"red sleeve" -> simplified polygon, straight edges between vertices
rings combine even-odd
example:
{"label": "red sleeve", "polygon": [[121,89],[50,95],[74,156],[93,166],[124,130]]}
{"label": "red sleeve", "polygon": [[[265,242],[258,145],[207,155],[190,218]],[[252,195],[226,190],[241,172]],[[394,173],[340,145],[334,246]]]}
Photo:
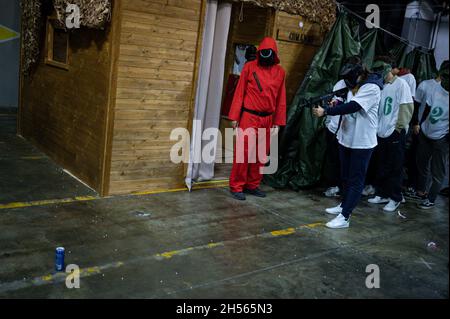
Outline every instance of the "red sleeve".
{"label": "red sleeve", "polygon": [[276,106],[275,112],[273,120],[273,125],[281,126],[285,126],[286,124],[286,98],[285,77],[285,72],[283,72],[282,81],[277,97]]}
{"label": "red sleeve", "polygon": [[231,105],[230,110],[228,117],[232,120],[235,121],[239,121],[240,119],[241,113],[241,109],[243,105],[244,101],[245,94],[247,86],[249,69],[249,63],[245,64],[240,76],[240,78],[234,94],[233,100]]}

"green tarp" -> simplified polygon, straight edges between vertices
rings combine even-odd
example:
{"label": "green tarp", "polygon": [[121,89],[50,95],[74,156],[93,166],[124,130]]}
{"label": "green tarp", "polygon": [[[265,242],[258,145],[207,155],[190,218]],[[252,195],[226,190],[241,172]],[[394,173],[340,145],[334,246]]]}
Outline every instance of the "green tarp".
{"label": "green tarp", "polygon": [[281,135],[279,169],[274,175],[265,175],[265,182],[274,187],[283,188],[288,186],[296,190],[300,188],[316,184],[320,180],[324,154],[326,147],[325,142],[324,119],[318,119],[313,116],[310,108],[305,107],[304,104],[307,99],[331,92],[334,84],[338,79],[339,72],[345,59],[360,53],[359,30],[358,23],[345,13],[341,13],[338,17],[333,29],[329,32],[314,58],[302,84],[298,90],[288,110],[287,124]]}
{"label": "green tarp", "polygon": [[410,68],[418,81],[434,77],[436,71],[433,53],[417,49],[408,52],[407,44],[400,42],[388,52],[384,45],[384,33],[379,29],[371,29],[359,38],[359,24],[345,12],[340,12],[332,29],[327,35],[322,45],[313,59],[310,67],[288,110],[287,119],[287,124],[280,134],[279,165],[277,172],[272,175],[265,175],[264,181],[271,186],[277,188],[289,187],[295,190],[316,185],[321,180],[322,176],[326,146],[324,119],[318,119],[313,116],[310,108],[306,107],[305,103],[307,99],[332,92],[333,85],[337,82],[339,72],[345,59],[351,56],[360,55],[365,63],[370,67],[374,56],[390,54],[397,58],[398,65]]}

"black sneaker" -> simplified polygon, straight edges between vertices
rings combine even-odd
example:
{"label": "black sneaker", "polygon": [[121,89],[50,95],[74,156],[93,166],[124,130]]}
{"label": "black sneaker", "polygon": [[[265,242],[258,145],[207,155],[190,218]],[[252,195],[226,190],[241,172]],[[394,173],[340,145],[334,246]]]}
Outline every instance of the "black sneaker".
{"label": "black sneaker", "polygon": [[434,207],[435,205],[435,203],[431,202],[427,199],[421,203],[417,204],[418,208],[428,210],[426,209],[430,209]]}
{"label": "black sneaker", "polygon": [[404,193],[404,197],[405,197],[412,200],[419,201],[424,201],[426,200],[428,195],[427,194],[421,195],[420,195],[415,191],[413,192],[406,192]]}
{"label": "black sneaker", "polygon": [[245,189],[244,192],[245,193],[255,196],[263,198],[266,197],[266,193],[262,191],[258,188],[257,188],[253,190],[247,189]]}
{"label": "black sneaker", "polygon": [[237,199],[238,200],[246,200],[246,198],[243,192],[231,192],[233,198]]}

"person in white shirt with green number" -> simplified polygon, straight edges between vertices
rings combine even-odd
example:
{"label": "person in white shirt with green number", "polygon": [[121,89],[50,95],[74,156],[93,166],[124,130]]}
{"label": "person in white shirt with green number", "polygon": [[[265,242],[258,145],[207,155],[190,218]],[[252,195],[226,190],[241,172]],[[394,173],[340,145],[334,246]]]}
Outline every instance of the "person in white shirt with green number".
{"label": "person in white shirt with green number", "polygon": [[407,82],[399,77],[395,76],[392,72],[392,68],[389,57],[377,57],[373,65],[373,70],[378,71],[383,73],[384,83],[384,87],[381,93],[380,105],[378,111],[378,125],[377,132],[379,157],[377,163],[377,171],[375,182],[376,196],[368,200],[369,203],[378,204],[386,204],[382,210],[393,212],[398,208],[401,203],[403,198],[402,193],[403,171],[404,154],[406,138],[406,133],[414,111],[414,104],[410,88]]}
{"label": "person in white shirt with green number", "polygon": [[446,171],[446,163],[448,159],[449,151],[449,64],[446,60],[442,65],[439,71],[439,75],[441,80],[440,86],[435,86],[433,90],[429,90],[424,94],[425,107],[422,118],[424,119],[420,125],[419,142],[417,156],[418,179],[417,192],[420,196],[426,194],[427,178],[430,172],[430,166],[432,183],[429,189],[427,198],[417,206],[422,209],[430,209],[434,207],[437,196],[443,183]]}

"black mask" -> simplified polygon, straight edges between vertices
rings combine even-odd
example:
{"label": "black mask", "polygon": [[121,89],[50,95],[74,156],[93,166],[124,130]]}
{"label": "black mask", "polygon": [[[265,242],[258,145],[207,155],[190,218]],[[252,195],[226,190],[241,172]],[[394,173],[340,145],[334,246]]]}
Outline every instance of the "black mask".
{"label": "black mask", "polygon": [[340,73],[340,77],[345,81],[347,88],[351,89],[355,88],[358,84],[358,79],[361,74],[362,74],[363,70],[362,66],[360,64],[356,64],[348,63],[343,66]]}
{"label": "black mask", "polygon": [[262,66],[270,66],[275,64],[275,54],[272,49],[264,49],[259,51],[259,64]]}

